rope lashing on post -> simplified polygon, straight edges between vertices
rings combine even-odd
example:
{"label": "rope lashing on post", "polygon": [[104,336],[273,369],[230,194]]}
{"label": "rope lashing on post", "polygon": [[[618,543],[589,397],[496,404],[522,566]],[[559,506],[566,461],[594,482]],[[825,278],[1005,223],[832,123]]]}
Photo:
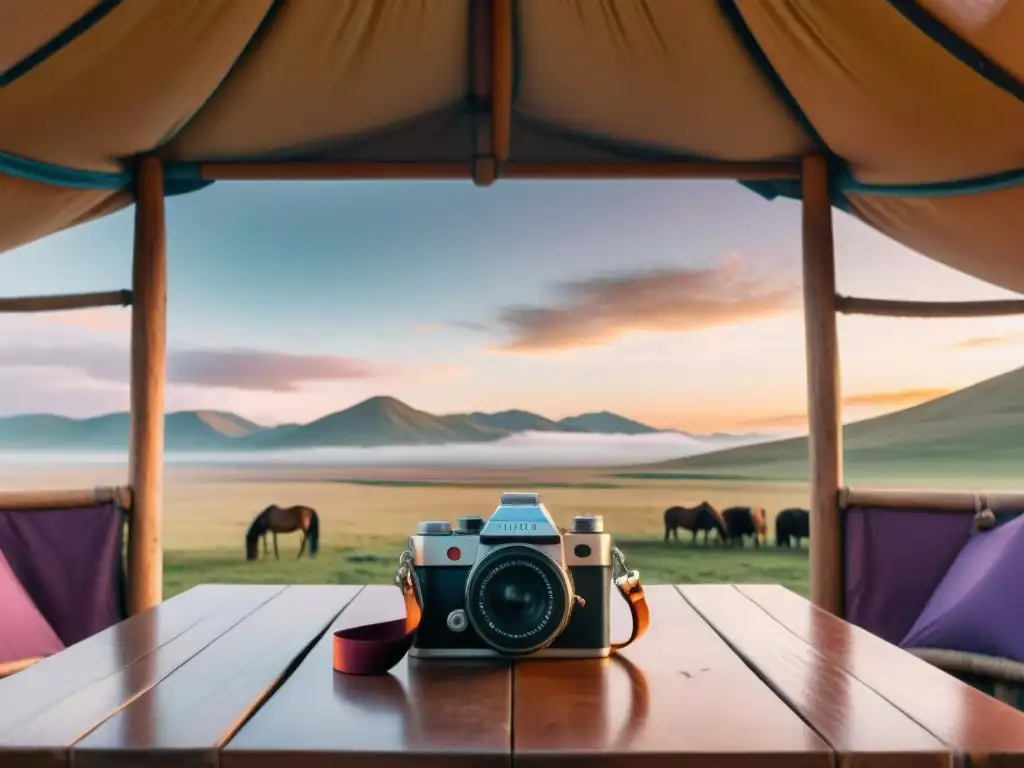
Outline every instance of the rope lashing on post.
{"label": "rope lashing on post", "polygon": [[985,494],[981,493],[975,493],[975,513],[973,519],[973,529],[979,532],[988,531],[995,527],[997,521],[994,511],[988,507]]}

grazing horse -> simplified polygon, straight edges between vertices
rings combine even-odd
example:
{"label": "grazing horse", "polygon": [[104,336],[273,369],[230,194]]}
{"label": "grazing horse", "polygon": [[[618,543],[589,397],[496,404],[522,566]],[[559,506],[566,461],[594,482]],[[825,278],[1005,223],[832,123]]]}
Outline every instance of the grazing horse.
{"label": "grazing horse", "polygon": [[670,532],[678,541],[678,527],[692,532],[691,546],[695,545],[698,531],[704,531],[704,537],[703,544],[707,545],[710,531],[714,530],[718,532],[719,541],[724,542],[727,536],[725,525],[720,513],[706,501],[702,501],[699,505],[692,507],[673,506],[664,511],[665,537],[665,542],[669,541]]}
{"label": "grazing horse", "polygon": [[775,539],[777,547],[791,547],[791,539],[795,539],[797,549],[801,546],[801,539],[809,539],[809,511],[802,508],[788,508],[778,513],[775,520]]}
{"label": "grazing horse", "polygon": [[315,557],[318,551],[319,529],[319,520],[317,512],[312,508],[301,505],[283,508],[275,504],[268,507],[255,517],[245,536],[246,552],[246,559],[250,561],[258,559],[258,542],[262,537],[264,556],[267,555],[266,533],[271,533],[273,537],[275,559],[279,559],[277,537],[277,533],[288,533],[299,531],[301,535],[301,543],[297,559],[301,558],[308,540],[310,557]]}
{"label": "grazing horse", "polygon": [[722,511],[722,516],[725,522],[729,545],[737,541],[742,548],[744,541],[744,536],[752,535],[756,547],[760,547],[760,538],[766,536],[767,530],[764,509],[755,507],[732,507]]}

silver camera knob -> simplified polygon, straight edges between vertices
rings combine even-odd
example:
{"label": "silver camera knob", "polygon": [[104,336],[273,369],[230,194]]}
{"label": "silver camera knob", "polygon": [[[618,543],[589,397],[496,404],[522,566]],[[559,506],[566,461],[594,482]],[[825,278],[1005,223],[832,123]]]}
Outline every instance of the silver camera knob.
{"label": "silver camera knob", "polygon": [[465,610],[461,609],[457,609],[448,614],[447,621],[447,625],[450,630],[454,632],[462,632],[468,627],[468,619]]}
{"label": "silver camera knob", "polygon": [[435,535],[446,535],[451,533],[451,524],[447,521],[422,521],[418,523],[417,530],[418,535],[428,536]]}
{"label": "silver camera knob", "polygon": [[573,532],[578,533],[601,533],[604,531],[603,516],[599,515],[587,515],[585,516],[577,516],[573,518]]}

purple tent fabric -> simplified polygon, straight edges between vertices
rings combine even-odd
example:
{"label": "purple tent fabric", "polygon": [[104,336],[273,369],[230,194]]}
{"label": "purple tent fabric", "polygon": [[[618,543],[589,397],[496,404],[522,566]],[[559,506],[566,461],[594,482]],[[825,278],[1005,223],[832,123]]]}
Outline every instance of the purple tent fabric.
{"label": "purple tent fabric", "polygon": [[1024,516],[991,530],[973,534],[945,575],[921,614],[900,644],[904,647],[933,647],[1002,657],[1024,662],[1024,593],[1020,590],[1024,581]]}
{"label": "purple tent fabric", "polygon": [[79,509],[21,512],[0,512],[0,548],[22,586],[65,645],[71,645],[104,629],[124,618],[124,575],[122,559],[124,513],[112,503],[99,506]]}
{"label": "purple tent fabric", "polygon": [[1,551],[0,552],[0,647],[0,663],[10,662],[51,655],[62,650],[65,646],[35,605],[18,580]]}
{"label": "purple tent fabric", "polygon": [[844,513],[845,610],[847,620],[894,644],[898,644],[916,620],[971,535],[973,515],[919,510],[899,510],[851,508]]}

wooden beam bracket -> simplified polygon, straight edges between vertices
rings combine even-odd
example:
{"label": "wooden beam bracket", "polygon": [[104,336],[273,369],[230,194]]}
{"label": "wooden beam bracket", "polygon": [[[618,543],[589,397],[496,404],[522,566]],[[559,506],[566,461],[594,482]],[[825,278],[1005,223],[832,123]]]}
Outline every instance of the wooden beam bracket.
{"label": "wooden beam bracket", "polygon": [[475,185],[483,187],[492,185],[498,179],[498,162],[496,158],[491,155],[478,155],[474,157],[472,178]]}
{"label": "wooden beam bracket", "polygon": [[1024,299],[946,302],[912,301],[853,297],[836,294],[836,311],[843,314],[913,318],[961,318],[1018,315],[1024,315]]}
{"label": "wooden beam bracket", "polygon": [[0,313],[28,313],[50,311],[60,311],[111,306],[132,306],[132,293],[129,289],[115,291],[8,298],[0,298]]}

